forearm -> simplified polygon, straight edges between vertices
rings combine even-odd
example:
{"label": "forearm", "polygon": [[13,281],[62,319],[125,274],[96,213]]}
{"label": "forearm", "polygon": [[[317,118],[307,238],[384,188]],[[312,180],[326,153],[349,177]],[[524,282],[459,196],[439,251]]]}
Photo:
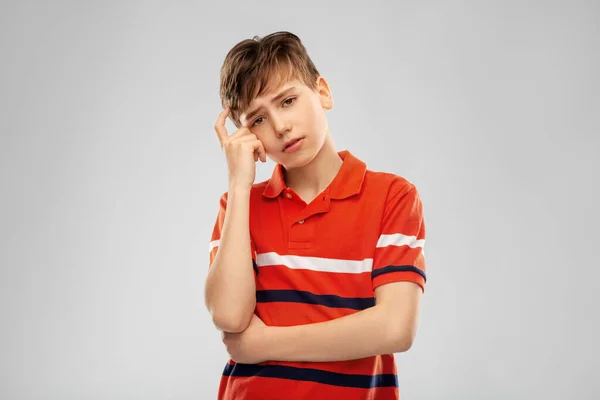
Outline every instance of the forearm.
{"label": "forearm", "polygon": [[267,327],[268,360],[304,362],[303,361],[322,362],[351,360],[382,354],[389,354],[406,350],[399,330],[395,328],[397,324],[391,322],[388,309],[380,306],[375,306],[368,309],[340,318],[325,322],[287,327]]}
{"label": "forearm", "polygon": [[227,208],[218,250],[214,260],[209,269],[205,287],[205,302],[217,328],[229,332],[241,332],[247,327],[255,308],[256,294],[255,281],[251,255],[249,225],[249,209],[250,189],[230,188],[228,194]]}

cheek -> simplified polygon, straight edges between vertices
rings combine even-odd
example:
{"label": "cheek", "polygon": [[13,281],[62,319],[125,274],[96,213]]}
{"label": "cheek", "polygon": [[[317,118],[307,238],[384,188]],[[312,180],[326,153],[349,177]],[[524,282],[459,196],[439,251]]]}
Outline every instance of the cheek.
{"label": "cheek", "polygon": [[312,135],[317,141],[320,145],[322,139],[326,136],[327,126],[327,120],[323,114],[322,110],[317,109],[312,112],[310,123],[310,130]]}
{"label": "cheek", "polygon": [[261,141],[265,149],[265,150],[268,154],[276,151],[278,146],[275,141],[274,141],[271,139],[263,139],[259,138]]}
{"label": "cheek", "polygon": [[319,100],[312,101],[310,112],[311,118],[311,122],[313,126],[319,129],[323,127],[326,123],[325,113]]}

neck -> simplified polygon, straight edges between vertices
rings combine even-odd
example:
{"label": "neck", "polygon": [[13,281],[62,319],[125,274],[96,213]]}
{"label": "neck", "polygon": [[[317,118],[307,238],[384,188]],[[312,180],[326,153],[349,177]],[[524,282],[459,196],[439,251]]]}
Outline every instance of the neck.
{"label": "neck", "polygon": [[287,186],[291,188],[302,197],[311,199],[315,197],[325,189],[333,180],[337,174],[343,162],[337,153],[332,139],[328,131],[325,141],[320,151],[311,162],[304,166],[285,170],[285,181]]}

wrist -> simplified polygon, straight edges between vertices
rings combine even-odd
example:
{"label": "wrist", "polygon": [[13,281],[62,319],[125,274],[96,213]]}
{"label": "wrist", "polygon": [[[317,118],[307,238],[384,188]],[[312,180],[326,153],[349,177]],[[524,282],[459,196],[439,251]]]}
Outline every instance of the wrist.
{"label": "wrist", "polygon": [[264,334],[262,336],[262,350],[266,361],[276,361],[280,358],[277,353],[276,349],[277,345],[275,337],[278,327],[272,327],[266,326],[264,330]]}
{"label": "wrist", "polygon": [[229,195],[230,194],[249,194],[251,190],[252,186],[253,185],[234,183],[235,182],[230,182],[228,188]]}

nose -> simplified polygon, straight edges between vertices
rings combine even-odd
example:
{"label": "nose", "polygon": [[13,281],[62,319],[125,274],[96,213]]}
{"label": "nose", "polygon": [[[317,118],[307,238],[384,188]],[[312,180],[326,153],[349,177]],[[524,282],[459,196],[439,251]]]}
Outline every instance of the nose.
{"label": "nose", "polygon": [[282,116],[273,116],[272,119],[275,132],[278,137],[282,137],[285,133],[291,130],[291,125],[286,119],[281,117]]}

